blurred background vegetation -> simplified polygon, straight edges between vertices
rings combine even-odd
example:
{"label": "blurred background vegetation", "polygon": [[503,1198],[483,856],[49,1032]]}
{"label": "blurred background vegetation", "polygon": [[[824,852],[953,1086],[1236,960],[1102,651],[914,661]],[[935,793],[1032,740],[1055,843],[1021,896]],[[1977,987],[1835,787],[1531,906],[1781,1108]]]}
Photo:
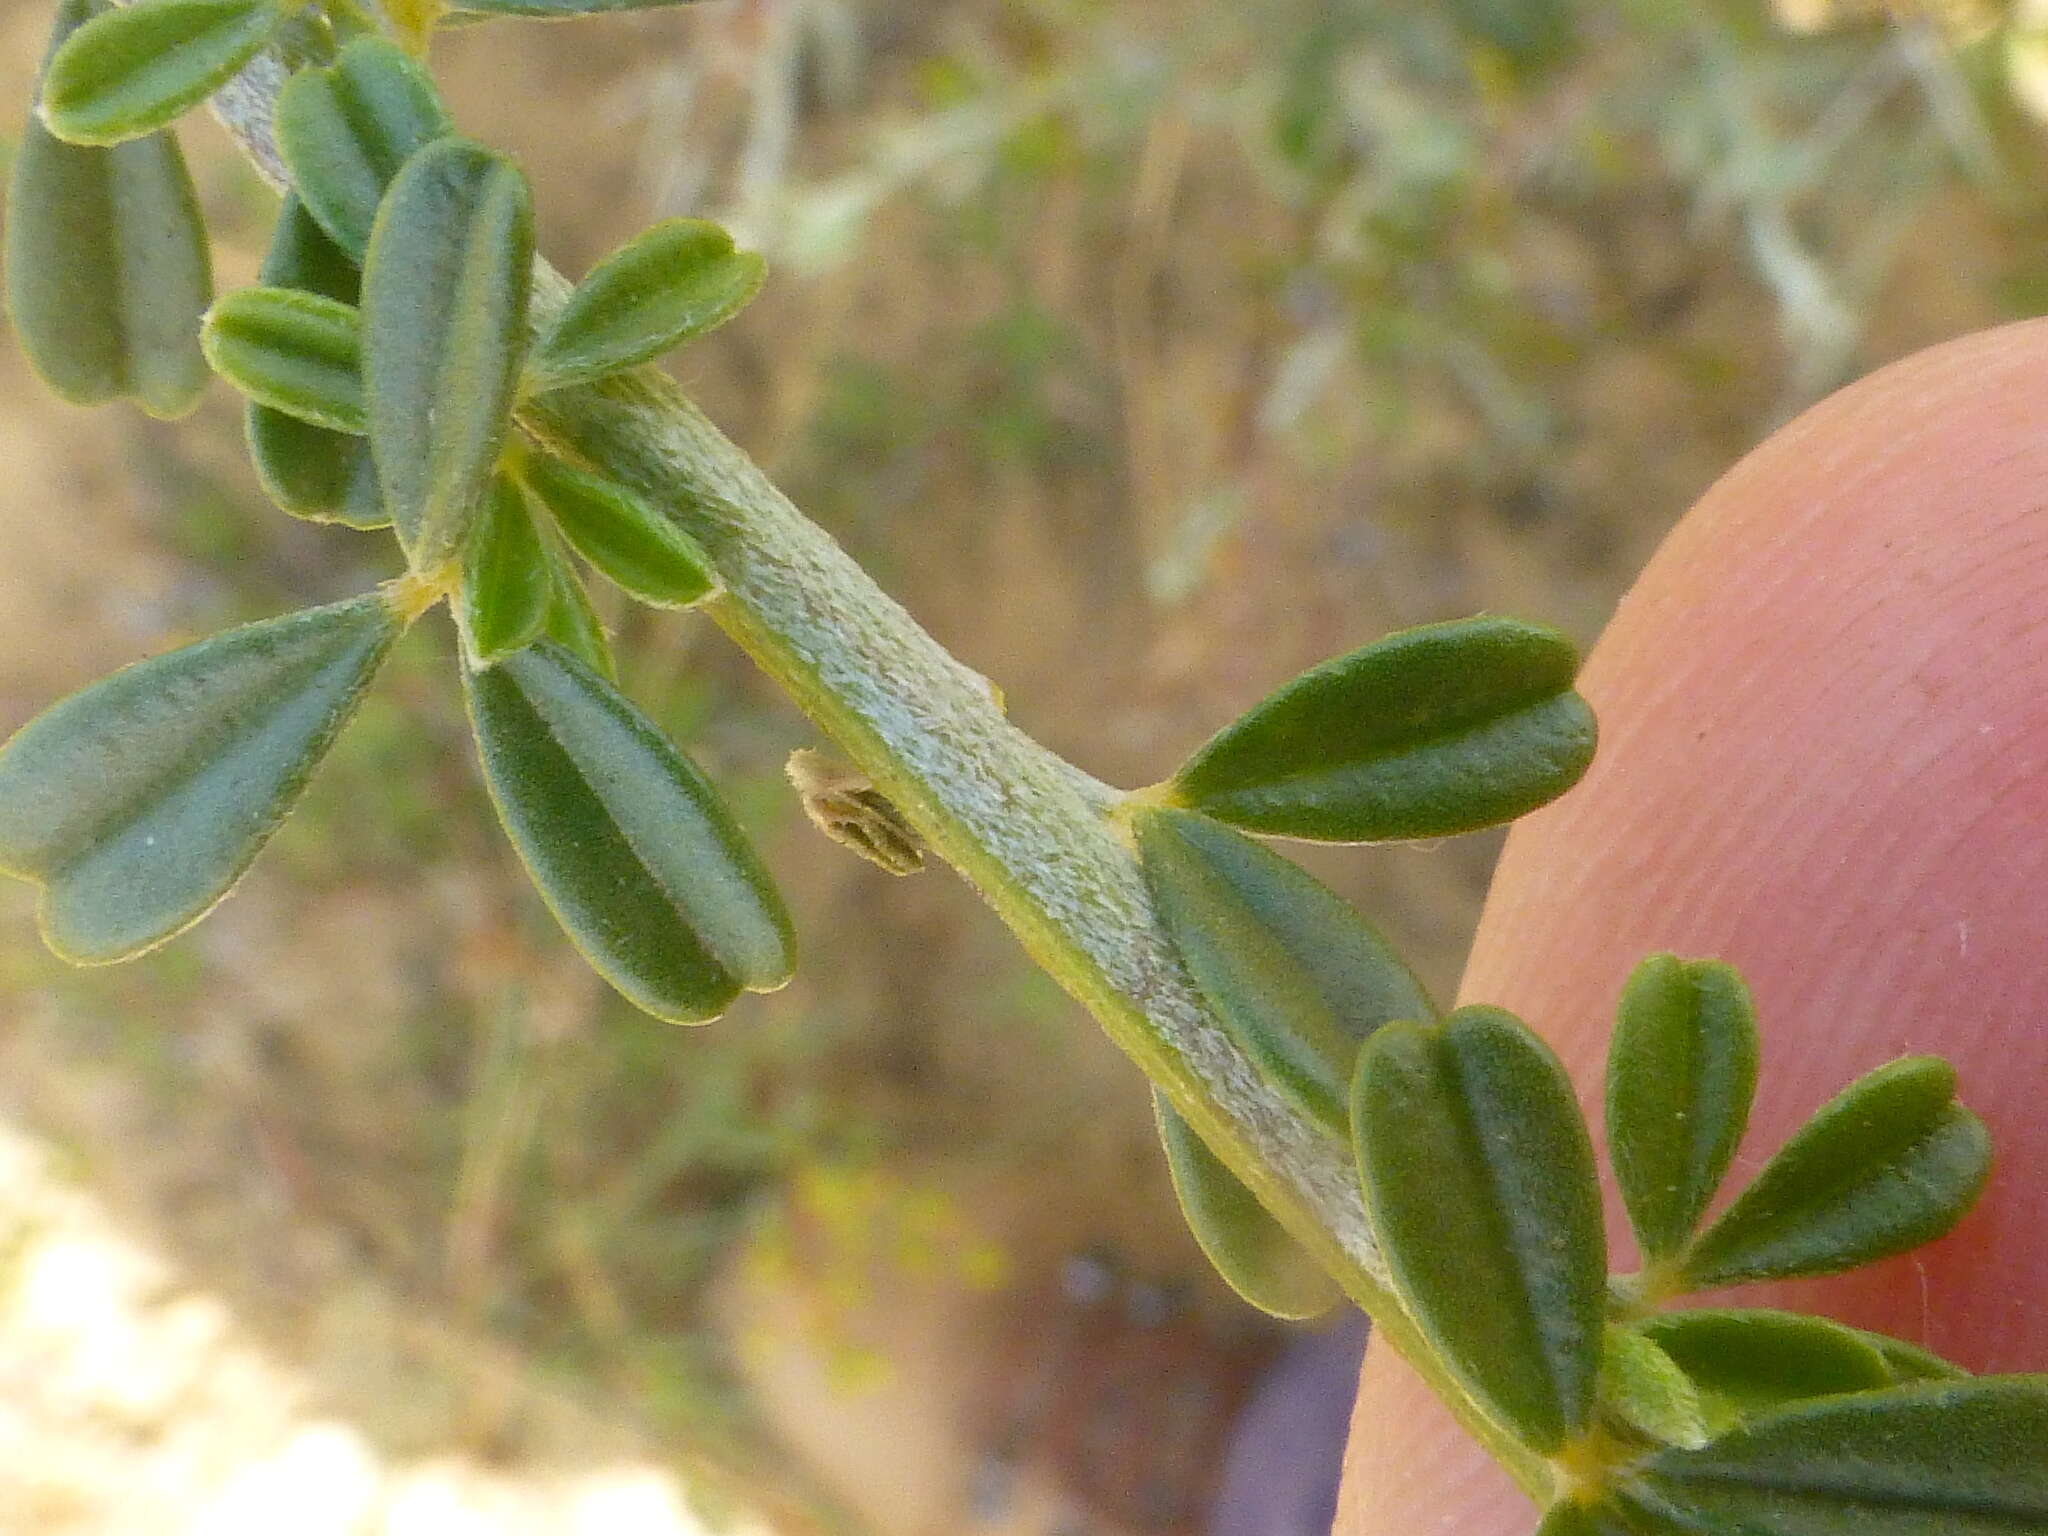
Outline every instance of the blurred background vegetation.
{"label": "blurred background vegetation", "polygon": [[[2047,46],[2026,6],[1692,0],[723,0],[694,9],[546,27],[505,22],[446,37],[437,55],[465,130],[520,155],[538,186],[544,248],[572,273],[658,215],[721,217],[772,260],[767,296],[678,366],[711,414],[958,654],[1001,684],[1016,720],[1105,779],[1142,784],[1278,679],[1392,627],[1492,608],[1552,622],[1588,641],[1664,530],[1717,473],[1791,412],[1848,378],[1921,345],[2048,306]],[[1136,1273],[1189,1283],[1209,1336],[1248,1336],[1176,1228],[1137,1078],[943,870],[895,881],[819,838],[798,816],[779,769],[812,735],[701,622],[615,611],[624,682],[731,790],[791,893],[806,948],[798,982],[702,1031],[637,1018],[585,974],[512,867],[471,769],[443,628],[423,624],[274,849],[220,914],[161,953],[118,971],[67,973],[34,947],[27,889],[0,889],[0,1109],[174,1269],[172,1289],[204,1287],[383,1455],[535,1468],[628,1454],[679,1468],[709,1506],[765,1513],[783,1529],[975,1530],[964,1490],[1061,1259],[1106,1244]],[[0,730],[116,664],[234,621],[353,591],[386,569],[388,541],[289,522],[262,503],[224,390],[178,427],[49,402],[9,347],[0,364]],[[1495,844],[1482,837],[1439,847],[1305,855],[1451,990]],[[225,287],[252,279],[272,200],[208,124],[187,128]],[[174,1500],[124,1525],[97,1491],[34,1491],[50,1467],[0,1466],[0,1525],[29,1532],[195,1530]],[[6,99],[27,102],[43,7],[15,0],[4,26]],[[0,1295],[28,1237],[0,1243]],[[140,1454],[168,1429],[124,1428]]]}

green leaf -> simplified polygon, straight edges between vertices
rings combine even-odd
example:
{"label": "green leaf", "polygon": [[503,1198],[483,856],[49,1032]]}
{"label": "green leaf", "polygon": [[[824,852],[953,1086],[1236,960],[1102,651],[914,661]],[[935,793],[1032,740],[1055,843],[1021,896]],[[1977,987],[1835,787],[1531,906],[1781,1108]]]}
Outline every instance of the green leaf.
{"label": "green leaf", "polygon": [[545,634],[607,679],[616,679],[616,668],[607,631],[571,559],[558,547],[552,535],[543,535],[550,571],[552,596],[545,624]]}
{"label": "green leaf", "polygon": [[245,420],[247,443],[260,482],[275,505],[293,516],[310,521],[334,523],[364,531],[390,526],[365,441],[327,430],[261,406],[250,405]]}
{"label": "green leaf", "polygon": [[543,641],[467,678],[470,711],[489,787],[507,831],[548,906],[595,969],[637,1007],[673,1023],[701,1022],[721,1014],[741,990],[773,990],[789,979],[793,946],[787,914],[762,867],[709,783],[642,714],[602,678],[560,647]]}
{"label": "green leaf", "polygon": [[1607,1505],[1586,1506],[1574,1503],[1559,1503],[1550,1509],[1534,1536],[1664,1536],[1664,1528],[1653,1530],[1626,1520],[1621,1512]]}
{"label": "green leaf", "polygon": [[546,507],[568,542],[590,565],[637,600],[656,606],[683,608],[715,592],[717,583],[705,554],[679,526],[627,488],[548,456],[537,454],[526,457],[517,469],[528,490]]}
{"label": "green leaf", "polygon": [[1859,1330],[1850,1330],[1876,1350],[1884,1360],[1894,1382],[1900,1384],[1929,1381],[1948,1381],[1966,1379],[1971,1373],[1923,1348],[1885,1335]]}
{"label": "green leaf", "polygon": [[1746,1126],[1758,1069],[1758,1043],[1754,1013],[1746,987],[1734,969],[1714,961],[1688,962],[1667,954],[1650,956],[1638,966],[1624,989],[1608,1061],[1606,1118],[1610,1158],[1645,1260],[1667,1259],[1682,1250],[1719,1186]]}
{"label": "green leaf", "polygon": [[48,945],[75,963],[105,963],[130,957],[166,941],[203,916],[238,880],[299,796],[313,770],[356,705],[401,626],[381,595],[372,595],[247,626],[131,666],[45,711],[0,748],[0,868],[43,885],[40,919]]}
{"label": "green leaf", "polygon": [[52,133],[78,144],[116,144],[159,130],[222,86],[262,49],[282,20],[272,0],[139,0],[135,4],[104,12],[77,30],[51,58],[43,90],[41,113]]}
{"label": "green leaf", "polygon": [[1765,1309],[1699,1309],[1660,1314],[1636,1325],[1637,1332],[1657,1345],[1697,1385],[1745,1417],[1801,1399],[1888,1387],[1895,1380],[1883,1356],[1862,1334],[1816,1317]]}
{"label": "green leaf", "polygon": [[529,367],[534,391],[543,391],[591,381],[639,365],[729,319],[756,294],[766,273],[759,255],[735,250],[731,236],[718,225],[698,219],[674,218],[655,225],[612,254],[577,285],[560,317],[539,344]]}
{"label": "green leaf", "polygon": [[201,343],[212,368],[252,401],[293,418],[340,433],[362,433],[365,423],[361,361],[362,330],[359,312],[348,304],[297,289],[257,286],[224,295],[207,314]]}
{"label": "green leaf", "polygon": [[1630,1503],[1668,1519],[1669,1529],[1705,1536],[2004,1536],[2048,1532],[2048,1377],[1976,1378],[1817,1399],[1762,1418],[1699,1449],[1662,1451],[1644,1463],[1625,1489]]}
{"label": "green leaf", "polygon": [[510,162],[480,146],[450,137],[418,151],[393,182],[377,216],[364,269],[362,319],[369,438],[384,496],[412,569],[431,572],[459,552],[504,443],[525,346],[533,253],[532,205],[526,179]]}
{"label": "green leaf", "polygon": [[1297,1320],[1322,1315],[1342,1299],[1336,1286],[1163,1097],[1153,1091],[1155,1115],[1177,1198],[1196,1241],[1223,1279],[1250,1305],[1280,1319]]}
{"label": "green leaf", "polygon": [[1276,692],[1211,740],[1184,765],[1170,786],[1175,802],[1255,832],[1338,842],[1426,838],[1468,831],[1517,817],[1556,797],[1576,782],[1592,757],[1595,731],[1591,712],[1571,689],[1577,660],[1571,645],[1554,631],[1504,618],[1482,617],[1406,630],[1313,669]]}
{"label": "green leaf", "polygon": [[409,158],[426,145],[453,132],[453,125],[426,71],[395,44],[381,38],[363,36],[346,45],[330,68],[300,71],[285,84],[277,100],[276,129],[280,150],[309,212],[343,252],[360,262],[366,253],[376,213],[386,189]]}
{"label": "green leaf", "polygon": [[545,629],[556,594],[552,567],[519,489],[502,475],[494,480],[468,548],[457,611],[472,667],[487,667],[538,639]]}
{"label": "green leaf", "polygon": [[1562,1067],[1547,1047],[1513,1016],[1499,1009],[1467,1007],[1435,1026],[1393,1022],[1372,1035],[1362,1051],[1352,1098],[1353,1129],[1367,1207],[1402,1299],[1447,1366],[1497,1420],[1539,1453],[1551,1454],[1587,1429],[1604,1328],[1606,1263],[1601,1211],[1589,1137]]}
{"label": "green leaf", "polygon": [[[39,377],[56,395],[83,406],[131,396],[152,416],[178,417],[196,406],[209,377],[198,342],[199,320],[211,300],[212,280],[206,233],[190,175],[174,138],[160,133],[109,149],[66,144],[31,116],[16,150],[8,198],[4,256],[7,304],[27,358]],[[53,55],[80,24],[105,8],[91,0],[64,0],[49,43]]]}
{"label": "green leaf", "polygon": [[[296,517],[366,529],[389,525],[366,440],[313,425],[253,403],[246,410],[246,431],[252,459],[262,486],[278,506]],[[305,291],[351,305],[360,301],[360,276],[353,262],[326,234],[294,194],[285,200],[259,279],[266,285]]]}
{"label": "green leaf", "polygon": [[1437,1010],[1391,947],[1351,907],[1292,862],[1204,817],[1181,811],[1141,807],[1130,820],[1156,912],[1218,1022],[1280,1093],[1340,1135],[1349,1133],[1348,1093],[1360,1046],[1373,1031],[1393,1019],[1432,1021]]}
{"label": "green leaf", "polygon": [[1865,1075],[1815,1114],[1684,1256],[1683,1275],[1688,1288],[1700,1290],[1749,1281],[1838,1272],[1910,1249],[1944,1234],[1969,1209],[1989,1173],[1990,1141],[1981,1120],[1954,1102],[1955,1073],[1944,1060],[1909,1056]]}
{"label": "green leaf", "polygon": [[1647,1437],[1658,1442],[1696,1448],[1709,1440],[1708,1418],[1697,1386],[1677,1362],[1646,1334],[1611,1325],[1607,1328],[1599,1379],[1599,1396],[1602,1406]]}

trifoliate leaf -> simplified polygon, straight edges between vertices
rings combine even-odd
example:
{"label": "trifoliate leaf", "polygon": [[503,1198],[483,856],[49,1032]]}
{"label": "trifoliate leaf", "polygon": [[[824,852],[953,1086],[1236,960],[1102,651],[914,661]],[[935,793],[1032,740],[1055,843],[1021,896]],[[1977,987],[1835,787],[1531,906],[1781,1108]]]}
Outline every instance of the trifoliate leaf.
{"label": "trifoliate leaf", "polygon": [[675,218],[652,226],[607,258],[576,287],[562,313],[536,348],[530,364],[531,387],[537,392],[588,382],[644,363],[727,320],[756,294],[765,274],[760,256],[735,250],[731,236],[718,225],[698,219]]}
{"label": "trifoliate leaf", "polygon": [[0,748],[0,868],[42,884],[41,925],[52,950],[75,963],[102,963],[131,957],[173,937],[208,911],[238,880],[299,796],[315,766],[349,717],[402,626],[381,595],[373,594],[226,632],[186,648],[135,664],[47,710]]}
{"label": "trifoliate leaf", "polygon": [[1981,1378],[1819,1398],[1758,1419],[1700,1449],[1659,1451],[1632,1474],[1623,1491],[1629,1504],[1671,1522],[1664,1528],[1700,1536],[2014,1536],[2048,1532],[2048,1377]]}
{"label": "trifoliate leaf", "polygon": [[1699,1387],[1744,1417],[1775,1409],[1800,1399],[1887,1387],[1895,1380],[1884,1358],[1861,1333],[1816,1317],[1765,1309],[1696,1309],[1661,1314],[1634,1325],[1640,1335],[1656,1344]]}
{"label": "trifoliate leaf", "polygon": [[405,164],[380,207],[365,262],[363,285],[363,369],[370,443],[385,501],[413,569],[431,571],[458,553],[488,484],[509,427],[511,407],[527,340],[526,320],[533,256],[532,200],[525,178],[510,162],[478,145],[450,137],[431,143]]}
{"label": "trifoliate leaf", "polygon": [[617,689],[563,649],[544,641],[467,677],[470,711],[489,787],[507,831],[547,905],[596,970],[635,1005],[661,1019],[687,1024],[714,1018],[744,990],[773,990],[789,979],[793,945],[787,915],[766,873],[709,783]]}
{"label": "trifoliate leaf", "polygon": [[1704,1445],[1709,1437],[1708,1417],[1697,1384],[1651,1337],[1612,1324],[1607,1328],[1597,1390],[1602,1407],[1643,1435],[1660,1443],[1692,1447]]}
{"label": "trifoliate leaf", "polygon": [[1745,1129],[1758,1071],[1758,1043],[1754,1013],[1746,987],[1734,969],[1719,963],[1655,954],[1638,965],[1624,991],[1608,1060],[1606,1117],[1610,1159],[1639,1244],[1647,1261],[1669,1258],[1683,1248],[1723,1178]]}
{"label": "trifoliate leaf", "polygon": [[1945,1233],[1973,1204],[1989,1172],[1990,1142],[1981,1120],[1954,1102],[1955,1070],[1937,1057],[1907,1057],[1866,1075],[1821,1109],[1769,1162],[1756,1179],[1693,1245],[1682,1260],[1685,1283],[1698,1290],[1757,1280],[1837,1272],[1916,1247]]}
{"label": "trifoliate leaf", "polygon": [[202,344],[212,368],[256,404],[337,433],[362,433],[365,422],[359,311],[347,304],[297,289],[257,286],[227,294],[211,308],[202,331]]}
{"label": "trifoliate leaf", "polygon": [[1334,1282],[1319,1268],[1156,1089],[1153,1095],[1155,1114],[1177,1198],[1196,1241],[1223,1279],[1250,1305],[1275,1317],[1294,1320],[1319,1316],[1342,1300]]}
{"label": "trifoliate leaf", "polygon": [[485,667],[534,642],[544,631],[556,593],[552,567],[519,489],[502,475],[494,479],[466,552],[457,611],[472,666]]}
{"label": "trifoliate leaf", "polygon": [[1143,807],[1130,820],[1158,916],[1218,1022],[1279,1092],[1341,1136],[1348,1133],[1350,1084],[1360,1046],[1373,1031],[1393,1019],[1429,1022],[1437,1015],[1425,992],[1391,947],[1351,907],[1295,864],[1213,820],[1187,812]]}
{"label": "trifoliate leaf", "polygon": [[364,258],[377,210],[386,189],[408,159],[426,145],[453,132],[453,125],[426,71],[395,44],[380,38],[363,36],[346,45],[332,67],[299,71],[284,85],[277,102],[276,131],[281,152],[308,211],[342,251],[359,262]]}
{"label": "trifoliate leaf", "polygon": [[[199,321],[211,300],[212,279],[206,234],[193,185],[175,139],[159,133],[111,148],[66,144],[31,117],[14,155],[5,232],[5,281],[8,308],[30,365],[53,393],[82,406],[133,396],[150,415],[173,418],[194,408],[209,378],[199,346]],[[52,54],[85,22],[108,9],[96,0],[63,0],[51,38]]]}
{"label": "trifoliate leaf", "polygon": [[545,636],[555,641],[607,679],[616,679],[616,668],[608,633],[572,560],[551,534],[543,534],[542,541],[548,557],[552,595],[545,624]]}
{"label": "trifoliate leaf", "polygon": [[1251,831],[1320,840],[1363,842],[1432,837],[1468,831],[1516,817],[1554,798],[1576,782],[1592,756],[1595,731],[1591,712],[1572,689],[1577,657],[1568,641],[1551,630],[1504,618],[1482,617],[1407,630],[1315,668],[1273,694],[1211,740],[1182,767],[1169,788],[1174,802]]}
{"label": "trifoliate leaf", "polygon": [[[253,463],[266,492],[279,507],[297,517],[361,528],[388,526],[367,443],[362,437],[318,427],[254,403],[246,411],[246,431]],[[300,290],[353,306],[360,301],[360,276],[353,262],[325,233],[294,194],[285,200],[259,279],[267,286]]]}
{"label": "trifoliate leaf", "polygon": [[139,0],[134,4],[109,10],[80,27],[52,57],[44,84],[41,112],[50,130],[60,138],[79,144],[117,144],[160,129],[220,88],[263,48],[282,21],[281,9],[270,0]]}
{"label": "trifoliate leaf", "polygon": [[1353,1130],[1366,1203],[1397,1288],[1416,1322],[1449,1368],[1489,1413],[1533,1449],[1549,1455],[1585,1431],[1590,1420],[1604,1324],[1606,1264],[1601,1212],[1590,1141],[1564,1071],[1548,1048],[1509,1013],[1468,1006],[1437,1025],[1389,1023],[1365,1042],[1352,1097]]}
{"label": "trifoliate leaf", "polygon": [[702,550],[677,524],[626,487],[542,454],[528,455],[517,470],[529,491],[545,506],[569,543],[592,567],[639,601],[661,607],[683,607],[702,600],[716,589],[716,579]]}

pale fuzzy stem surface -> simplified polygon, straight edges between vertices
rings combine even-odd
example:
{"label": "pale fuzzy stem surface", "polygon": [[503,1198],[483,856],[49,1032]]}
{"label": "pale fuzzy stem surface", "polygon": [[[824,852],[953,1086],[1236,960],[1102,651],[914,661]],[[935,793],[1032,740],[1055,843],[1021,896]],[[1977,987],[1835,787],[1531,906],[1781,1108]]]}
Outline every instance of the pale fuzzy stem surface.
{"label": "pale fuzzy stem surface", "polygon": [[[1427,1377],[1466,1425],[1534,1495],[1546,1496],[1551,1481],[1544,1466],[1487,1420],[1444,1373],[1394,1297],[1363,1207],[1349,1148],[1291,1110],[1209,1019],[1156,920],[1135,858],[1107,814],[1120,794],[1048,751],[1007,721],[987,680],[952,657],[656,370],[644,369],[591,386],[552,392],[521,407],[521,423],[551,447],[665,506],[710,555],[725,591],[705,609],[887,795],[935,851],[970,880],[1042,967],[1075,996],[1377,1323],[1383,1336]],[[213,109],[264,177],[282,191],[288,180],[272,131],[275,97],[287,76],[276,59],[262,56],[214,98]],[[560,311],[570,285],[543,261],[538,265],[532,317],[539,327]]]}

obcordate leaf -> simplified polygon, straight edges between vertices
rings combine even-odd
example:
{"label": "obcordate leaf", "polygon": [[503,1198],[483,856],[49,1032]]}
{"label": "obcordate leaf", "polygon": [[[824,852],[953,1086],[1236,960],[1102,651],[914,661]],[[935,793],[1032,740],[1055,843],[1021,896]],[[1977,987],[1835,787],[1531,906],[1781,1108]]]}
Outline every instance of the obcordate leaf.
{"label": "obcordate leaf", "polygon": [[1865,1075],[1822,1109],[1768,1162],[1756,1179],[1692,1246],[1683,1259],[1684,1282],[1694,1290],[1744,1282],[1837,1272],[1911,1249],[1944,1234],[1970,1208],[1989,1173],[1991,1141],[1981,1121],[1954,1101],[1955,1070],[1939,1057],[1907,1057]]}
{"label": "obcordate leaf", "polygon": [[544,631],[556,593],[550,562],[519,488],[502,475],[494,479],[465,555],[458,610],[471,666],[486,667],[534,642]]}
{"label": "obcordate leaf", "polygon": [[363,369],[370,443],[383,495],[413,570],[431,572],[459,552],[505,440],[527,337],[526,321],[533,256],[532,202],[525,178],[510,162],[478,145],[450,137],[428,145],[404,165],[379,210],[365,263],[363,286]]}
{"label": "obcordate leaf", "polygon": [[548,558],[552,595],[543,632],[605,678],[616,679],[616,668],[607,631],[571,558],[560,547],[552,533],[543,533],[542,540]]}
{"label": "obcordate leaf", "polygon": [[256,286],[229,293],[212,307],[202,328],[202,344],[212,368],[256,404],[335,433],[361,433],[365,428],[361,322],[357,309],[340,301],[290,288]]}
{"label": "obcordate leaf", "polygon": [[275,123],[279,147],[307,209],[340,249],[359,262],[364,258],[381,198],[406,161],[422,147],[453,132],[453,125],[426,71],[398,46],[379,37],[361,37],[344,46],[332,67],[299,71],[285,84],[278,98]]}
{"label": "obcordate leaf", "polygon": [[1722,1180],[1746,1126],[1758,1069],[1758,1042],[1753,1008],[1745,985],[1734,969],[1714,961],[1685,961],[1667,954],[1650,956],[1635,969],[1624,990],[1608,1059],[1606,1119],[1610,1156],[1630,1219],[1646,1261],[1671,1258],[1684,1247]]}
{"label": "obcordate leaf", "polygon": [[282,21],[281,9],[270,0],[140,0],[135,4],[105,11],[78,29],[51,57],[42,93],[42,115],[51,132],[76,144],[117,144],[160,129],[216,91],[262,49]]}
{"label": "obcordate leaf", "polygon": [[371,595],[247,626],[131,666],[45,711],[0,748],[0,868],[43,885],[40,919],[50,948],[77,964],[125,959],[167,941],[206,913],[238,880],[299,796],[315,766],[349,717],[402,626],[380,594]]}
{"label": "obcordate leaf", "polygon": [[1708,1442],[1709,1417],[1697,1385],[1680,1366],[1651,1336],[1611,1324],[1607,1330],[1599,1378],[1599,1399],[1604,1408],[1643,1435],[1658,1442],[1695,1448]]}
{"label": "obcordate leaf", "polygon": [[1821,1398],[1763,1417],[1699,1449],[1661,1451],[1647,1460],[1625,1485],[1628,1502],[1670,1520],[1669,1529],[1702,1536],[2017,1536],[2048,1531],[2048,1377],[1983,1378]]}
{"label": "obcordate leaf", "polygon": [[1217,1021],[1279,1092],[1341,1136],[1349,1133],[1349,1089],[1360,1046],[1372,1032],[1393,1019],[1432,1022],[1437,1012],[1418,982],[1388,944],[1352,908],[1297,865],[1211,819],[1187,812],[1145,807],[1132,814],[1131,823],[1156,912]]}
{"label": "obcordate leaf", "polygon": [[1225,1281],[1250,1305],[1280,1319],[1297,1320],[1322,1315],[1342,1299],[1333,1281],[1319,1268],[1156,1089],[1153,1095],[1155,1114],[1175,1191],[1188,1224],[1201,1249]]}
{"label": "obcordate leaf", "polygon": [[[199,345],[199,320],[212,298],[212,280],[206,233],[190,175],[174,138],[156,133],[112,148],[66,144],[31,116],[14,156],[5,230],[6,301],[29,363],[51,391],[74,404],[91,405],[131,396],[152,416],[177,417],[195,407],[209,375]],[[49,43],[52,55],[87,20],[107,9],[93,0],[63,0]]]}
{"label": "obcordate leaf", "polygon": [[1277,691],[1207,743],[1182,767],[1169,788],[1174,802],[1253,832],[1351,843],[1426,838],[1468,831],[1514,818],[1554,798],[1576,782],[1592,756],[1595,732],[1591,711],[1571,688],[1578,660],[1569,642],[1551,630],[1505,618],[1483,617],[1411,629],[1319,666]]}
{"label": "obcordate leaf", "polygon": [[547,509],[567,541],[590,565],[637,600],[661,607],[682,607],[698,602],[716,590],[716,580],[706,555],[680,527],[628,488],[547,455],[527,455],[518,470],[531,494]]}
{"label": "obcordate leaf", "polygon": [[[366,529],[388,525],[367,442],[362,437],[318,427],[252,402],[246,410],[246,436],[259,479],[276,505],[296,517]],[[360,276],[352,260],[332,240],[293,194],[286,198],[259,278],[265,285],[304,291],[353,306],[360,301]]]}
{"label": "obcordate leaf", "polygon": [[1883,1356],[1857,1331],[1811,1316],[1764,1309],[1696,1309],[1660,1314],[1635,1325],[1637,1332],[1658,1346],[1699,1387],[1744,1417],[1779,1408],[1801,1399],[1888,1387],[1895,1379]]}
{"label": "obcordate leaf", "polygon": [[766,271],[758,254],[736,251],[729,233],[704,219],[674,218],[654,225],[605,259],[577,286],[560,316],[536,348],[530,364],[531,388],[543,391],[591,381],[644,363],[729,319],[757,293]]}
{"label": "obcordate leaf", "polygon": [[1499,1009],[1467,1007],[1437,1025],[1390,1023],[1370,1037],[1361,1054],[1352,1099],[1353,1130],[1366,1203],[1398,1290],[1419,1326],[1476,1400],[1531,1448],[1548,1455],[1584,1432],[1591,1416],[1604,1326],[1606,1265],[1601,1213],[1590,1141],[1564,1071],[1548,1048],[1513,1016]]}
{"label": "obcordate leaf", "polygon": [[470,713],[491,794],[509,835],[546,903],[594,968],[632,1003],[656,1017],[679,1023],[703,1022],[720,1014],[744,990],[773,990],[789,979],[793,945],[787,915],[767,875],[709,783],[617,689],[560,647],[543,641],[467,678]]}

